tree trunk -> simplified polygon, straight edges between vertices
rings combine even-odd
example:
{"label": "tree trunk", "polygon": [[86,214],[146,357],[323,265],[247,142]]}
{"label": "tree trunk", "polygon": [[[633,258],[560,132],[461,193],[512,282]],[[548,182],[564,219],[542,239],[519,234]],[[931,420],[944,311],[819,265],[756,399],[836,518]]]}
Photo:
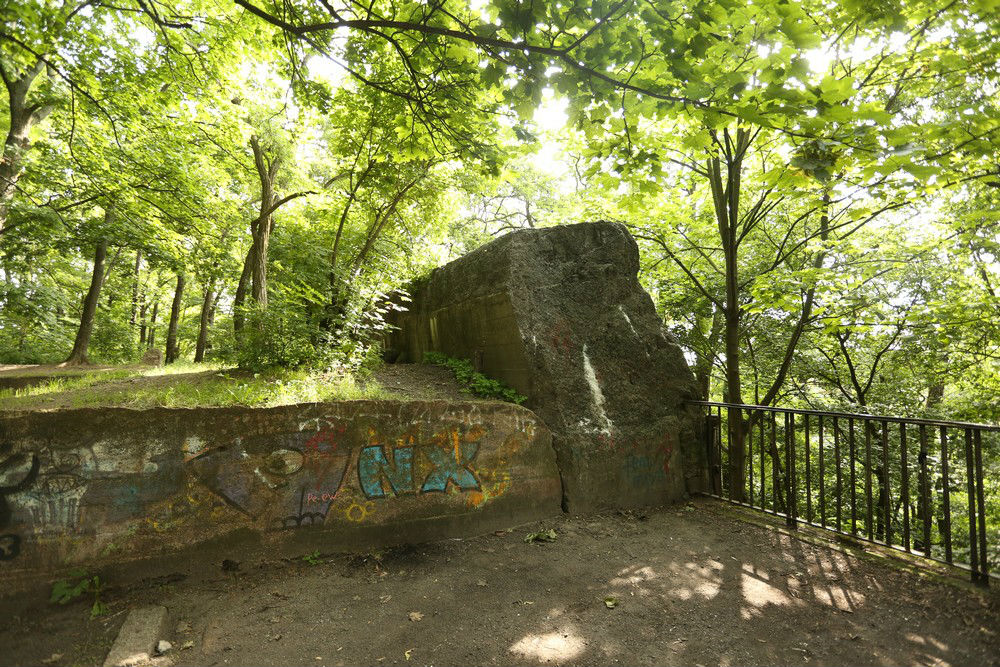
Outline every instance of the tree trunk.
{"label": "tree trunk", "polygon": [[[713,156],[706,162],[725,263],[724,341],[726,357],[726,389],[727,401],[734,403],[743,403],[740,368],[741,305],[739,301],[738,262],[739,230],[739,207],[742,163],[744,154],[752,138],[747,130],[738,128],[734,146],[727,131],[725,137],[726,172],[723,176],[719,157]],[[746,494],[746,470],[745,431],[742,409],[730,409],[728,422],[729,436],[729,471],[731,499],[738,502],[744,502]]]}
{"label": "tree trunk", "polygon": [[134,270],[132,292],[132,303],[130,321],[130,325],[134,327],[136,323],[139,306],[139,279],[141,264],[141,251],[136,250],[136,256]]}
{"label": "tree trunk", "polygon": [[245,321],[244,307],[250,279],[253,248],[251,248],[245,259],[240,279],[234,296],[233,305],[233,322],[234,336],[239,339],[243,329]]}
{"label": "tree trunk", "polygon": [[155,326],[158,313],[159,301],[157,296],[157,301],[154,303],[149,326],[149,331],[148,335],[147,348],[153,348],[155,343]]}
{"label": "tree trunk", "polygon": [[5,231],[9,210],[23,166],[23,158],[30,145],[30,131],[33,126],[45,118],[53,109],[53,105],[28,104],[27,95],[35,79],[44,70],[44,63],[38,61],[18,78],[14,78],[0,65],[0,70],[8,92],[9,106],[9,127],[0,161],[0,235]]}
{"label": "tree trunk", "polygon": [[[107,252],[108,243],[107,239],[101,239],[96,246],[94,264],[91,283],[83,304],[80,324],[73,348],[65,364],[72,365],[85,364],[89,363],[87,355],[90,340],[93,329],[98,300],[104,276],[104,268]],[[109,207],[105,214],[106,219],[113,215],[113,207]]]}
{"label": "tree trunk", "polygon": [[177,275],[177,284],[171,310],[166,348],[166,363],[172,363],[178,359],[179,355],[179,348],[177,340],[177,332],[185,283],[185,276],[182,272]]}
{"label": "tree trunk", "polygon": [[205,291],[200,318],[200,325],[194,360],[197,363],[203,362],[207,345],[208,333],[212,311],[214,306],[214,288],[210,282]]}
{"label": "tree trunk", "polygon": [[256,221],[252,228],[253,241],[250,254],[251,260],[251,297],[262,310],[267,308],[267,263],[269,240],[273,225],[273,208],[277,200],[274,188],[274,183],[281,159],[277,157],[269,162],[256,136],[252,136],[250,141],[261,187],[261,197],[260,212]]}
{"label": "tree trunk", "polygon": [[148,303],[143,302],[140,309],[139,319],[141,323],[138,343],[140,347],[144,346],[146,342],[146,337],[147,327],[146,316],[148,309]]}

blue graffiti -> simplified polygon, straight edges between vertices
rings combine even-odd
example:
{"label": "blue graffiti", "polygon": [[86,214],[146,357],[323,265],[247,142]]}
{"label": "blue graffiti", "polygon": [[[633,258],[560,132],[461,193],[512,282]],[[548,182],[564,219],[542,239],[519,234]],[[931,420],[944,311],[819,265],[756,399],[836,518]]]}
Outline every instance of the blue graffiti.
{"label": "blue graffiti", "polygon": [[412,469],[413,447],[403,447],[394,449],[394,461],[390,465],[381,446],[369,446],[361,450],[358,467],[359,480],[363,491],[368,498],[380,498],[385,497],[383,485],[383,480],[387,481],[395,495],[414,492]]}
{"label": "blue graffiti", "polygon": [[471,463],[478,451],[479,443],[461,443],[457,448],[444,449],[437,447],[428,447],[423,450],[434,467],[433,471],[428,475],[422,487],[420,492],[437,491],[442,492],[446,490],[448,482],[453,481],[461,490],[479,490],[480,486],[471,469]]}

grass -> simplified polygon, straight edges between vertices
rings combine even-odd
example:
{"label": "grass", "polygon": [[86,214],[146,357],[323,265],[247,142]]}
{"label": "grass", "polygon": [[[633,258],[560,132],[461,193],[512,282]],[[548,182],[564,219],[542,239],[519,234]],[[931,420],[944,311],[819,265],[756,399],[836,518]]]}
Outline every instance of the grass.
{"label": "grass", "polygon": [[208,364],[179,363],[157,368],[112,370],[71,378],[57,377],[45,383],[24,389],[0,391],[0,410],[23,410],[53,408],[73,408],[114,406],[136,408],[169,407],[232,406],[268,407],[306,402],[391,398],[390,394],[372,381],[361,382],[349,373],[333,374],[281,369],[251,374],[231,368]]}

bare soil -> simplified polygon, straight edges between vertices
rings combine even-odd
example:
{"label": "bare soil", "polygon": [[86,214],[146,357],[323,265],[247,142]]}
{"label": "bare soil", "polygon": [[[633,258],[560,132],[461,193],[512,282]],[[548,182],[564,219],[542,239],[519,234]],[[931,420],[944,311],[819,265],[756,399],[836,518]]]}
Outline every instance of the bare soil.
{"label": "bare soil", "polygon": [[[115,587],[114,574],[104,597],[112,610],[107,617],[89,621],[87,601],[64,607],[49,605],[38,593],[0,602],[0,664],[100,665],[129,607],[148,604],[167,605],[173,620],[172,650],[157,660],[159,665],[436,665],[498,664],[661,665],[1000,665],[1000,596],[995,587],[988,592],[892,558],[842,546],[807,528],[796,535],[766,517],[706,500],[690,504],[637,512],[568,517],[485,536],[365,554],[256,559],[234,552],[226,572],[218,560],[185,560],[173,575]],[[527,532],[555,528],[558,538],[552,543],[525,543]]]}

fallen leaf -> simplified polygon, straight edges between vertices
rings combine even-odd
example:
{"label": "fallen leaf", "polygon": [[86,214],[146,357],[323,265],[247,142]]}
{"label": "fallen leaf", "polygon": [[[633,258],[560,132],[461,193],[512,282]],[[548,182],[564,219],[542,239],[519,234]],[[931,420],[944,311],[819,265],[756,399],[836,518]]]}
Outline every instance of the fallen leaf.
{"label": "fallen leaf", "polygon": [[50,657],[41,661],[44,664],[51,664],[56,662],[62,659],[63,654],[59,653],[53,653]]}
{"label": "fallen leaf", "polygon": [[181,647],[182,650],[191,649],[195,646],[194,641],[189,640],[189,641],[184,642]]}
{"label": "fallen leaf", "polygon": [[408,650],[406,650],[404,654],[407,661],[409,661],[411,657],[412,649]]}
{"label": "fallen leaf", "polygon": [[386,603],[390,601],[392,597],[391,595],[386,594],[379,597],[381,603]]}
{"label": "fallen leaf", "polygon": [[545,531],[534,532],[527,534],[524,540],[526,543],[541,542],[551,542],[557,540],[557,532],[553,529],[549,529]]}
{"label": "fallen leaf", "polygon": [[617,598],[613,596],[609,596],[604,599],[604,603],[607,608],[612,609],[618,606],[619,602]]}
{"label": "fallen leaf", "polygon": [[418,622],[422,620],[424,616],[421,612],[413,611],[408,614],[409,621]]}
{"label": "fallen leaf", "polygon": [[479,579],[478,581],[477,579],[476,585],[480,587],[484,587],[488,586],[487,582],[483,579]]}

